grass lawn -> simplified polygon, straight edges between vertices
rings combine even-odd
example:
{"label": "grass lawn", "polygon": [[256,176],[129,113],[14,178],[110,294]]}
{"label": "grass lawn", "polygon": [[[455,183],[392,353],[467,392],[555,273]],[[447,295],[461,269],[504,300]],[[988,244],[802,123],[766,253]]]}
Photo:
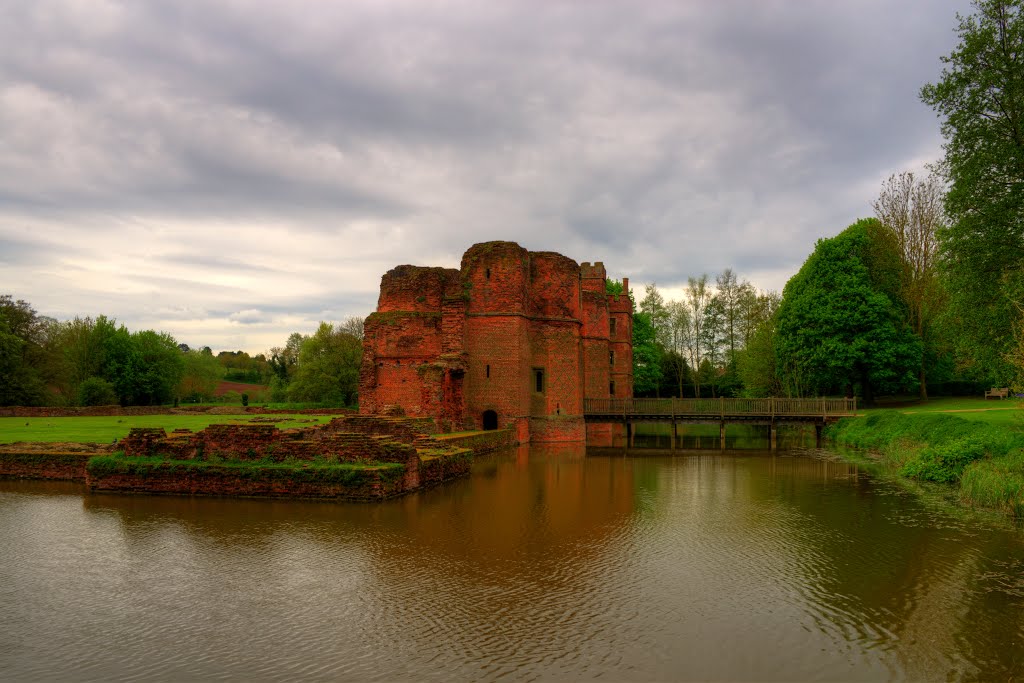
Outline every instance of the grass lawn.
{"label": "grass lawn", "polygon": [[[1014,398],[1002,399],[986,399],[982,397],[942,397],[931,399],[924,403],[909,402],[905,405],[890,404],[885,408],[894,409],[906,414],[950,413],[962,418],[1015,429],[1024,430],[1024,400]],[[864,409],[866,415],[882,408]]]}
{"label": "grass lawn", "polygon": [[[15,418],[9,417],[0,418],[0,443],[10,443],[20,441],[55,442],[108,443],[126,436],[132,427],[162,427],[168,431],[183,428],[198,432],[212,424],[272,424],[280,428],[308,426],[330,422],[332,415],[202,415],[115,416],[105,417]],[[267,418],[283,420],[279,422],[268,422]]]}

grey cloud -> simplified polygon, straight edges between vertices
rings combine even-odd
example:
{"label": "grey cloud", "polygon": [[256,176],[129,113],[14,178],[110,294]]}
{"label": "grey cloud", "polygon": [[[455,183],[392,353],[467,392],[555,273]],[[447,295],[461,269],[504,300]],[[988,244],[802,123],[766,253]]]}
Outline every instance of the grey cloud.
{"label": "grey cloud", "polygon": [[[37,273],[56,262],[14,227],[22,214],[61,228],[62,248],[88,254],[95,225],[138,223],[180,232],[178,247],[152,257],[164,269],[144,284],[162,286],[161,296],[222,321],[247,310],[275,319],[373,310],[378,273],[398,263],[453,265],[471,243],[488,239],[513,239],[532,249],[562,251],[578,261],[604,260],[614,274],[666,284],[732,265],[739,273],[795,271],[821,235],[834,234],[870,210],[871,195],[889,172],[938,152],[937,119],[917,99],[917,89],[940,73],[939,57],[953,46],[954,13],[970,11],[968,0],[839,3],[754,0],[568,3],[466,2],[224,3],[182,0],[114,5],[41,0],[10,4],[0,28],[0,97],[7,97],[0,121],[0,206],[0,290],[31,279],[44,302],[72,296],[48,290]],[[289,270],[318,273],[313,295],[258,290],[261,281]],[[238,257],[188,247],[192,238],[227,229],[247,246]],[[119,295],[91,292],[92,300],[144,311],[130,291],[142,283],[138,275],[115,275]],[[218,288],[216,300],[198,306],[204,288],[190,280],[198,272],[257,283]],[[108,236],[105,258],[119,262],[118,234],[145,241],[148,234],[125,228]],[[274,231],[265,244],[247,243],[247,224]],[[285,241],[293,248],[286,260],[276,253]],[[222,335],[237,345],[239,325]]]}

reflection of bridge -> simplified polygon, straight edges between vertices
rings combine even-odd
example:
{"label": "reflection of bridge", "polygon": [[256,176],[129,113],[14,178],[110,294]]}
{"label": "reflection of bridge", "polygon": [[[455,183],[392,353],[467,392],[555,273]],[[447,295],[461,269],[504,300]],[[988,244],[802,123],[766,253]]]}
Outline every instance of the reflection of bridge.
{"label": "reflection of bridge", "polygon": [[856,398],[726,398],[614,399],[589,398],[584,400],[584,413],[587,423],[623,423],[626,428],[627,444],[632,445],[633,425],[638,422],[659,422],[672,424],[673,445],[677,437],[677,424],[682,423],[720,424],[720,438],[724,446],[726,423],[768,425],[772,449],[776,444],[776,425],[783,423],[814,424],[819,443],[823,426],[840,418],[856,415]]}

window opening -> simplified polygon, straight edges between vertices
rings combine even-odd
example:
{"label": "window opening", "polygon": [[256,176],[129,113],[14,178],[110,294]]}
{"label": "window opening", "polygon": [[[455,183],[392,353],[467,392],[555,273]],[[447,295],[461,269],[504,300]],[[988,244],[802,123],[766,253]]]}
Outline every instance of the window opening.
{"label": "window opening", "polygon": [[614,350],[610,350],[609,353],[609,357],[610,365],[614,365],[615,363],[615,354]]}
{"label": "window opening", "polygon": [[486,378],[490,378],[490,365],[488,364],[485,369],[485,374]]}
{"label": "window opening", "polygon": [[615,397],[615,382],[611,380],[609,387],[609,392],[611,397]]}
{"label": "window opening", "polygon": [[534,368],[534,372],[535,390],[536,393],[544,393],[544,370],[541,368]]}
{"label": "window opening", "polygon": [[490,268],[486,268],[485,271],[485,277],[488,281],[489,280],[491,276],[491,272]]}
{"label": "window opening", "polygon": [[614,336],[616,331],[616,318],[610,318],[609,323],[609,328],[610,336]]}
{"label": "window opening", "polygon": [[482,425],[484,430],[494,430],[498,428],[498,417],[496,412],[492,410],[483,411],[482,420]]}

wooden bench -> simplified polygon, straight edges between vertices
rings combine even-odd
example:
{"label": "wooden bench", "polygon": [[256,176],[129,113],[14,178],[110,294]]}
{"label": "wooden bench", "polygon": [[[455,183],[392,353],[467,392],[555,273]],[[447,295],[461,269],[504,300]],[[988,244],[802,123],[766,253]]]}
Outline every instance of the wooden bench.
{"label": "wooden bench", "polygon": [[985,399],[992,398],[1004,399],[1008,398],[1008,388],[997,388],[993,387],[992,389],[986,390],[984,395]]}

